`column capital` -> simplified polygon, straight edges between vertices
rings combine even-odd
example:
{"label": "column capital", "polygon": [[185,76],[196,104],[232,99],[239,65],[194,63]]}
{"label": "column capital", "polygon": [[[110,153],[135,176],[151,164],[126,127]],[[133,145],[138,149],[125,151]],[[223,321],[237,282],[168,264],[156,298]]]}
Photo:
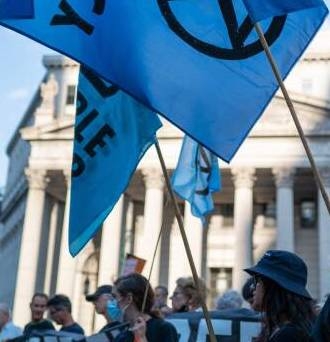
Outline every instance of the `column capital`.
{"label": "column capital", "polygon": [[329,186],[330,188],[330,167],[323,167],[319,169],[319,174],[320,172],[321,179],[324,184],[324,186],[328,188]]}
{"label": "column capital", "polygon": [[25,168],[25,173],[29,186],[30,189],[34,189],[45,190],[46,187],[49,182],[50,178],[45,175],[47,174],[46,170],[31,169],[27,168],[26,170]]}
{"label": "column capital", "polygon": [[282,167],[283,168],[277,167],[279,168],[273,168],[272,170],[273,176],[274,174],[275,182],[277,187],[286,188],[291,188],[293,185],[295,170],[294,168],[290,168]]}
{"label": "column capital", "polygon": [[147,168],[142,170],[142,173],[146,188],[151,188],[162,189],[164,185],[164,178],[162,173],[160,169],[156,168]]}
{"label": "column capital", "polygon": [[249,167],[236,167],[231,169],[231,170],[233,177],[232,177],[234,184],[236,188],[252,188],[255,180],[256,180],[255,173],[255,168]]}

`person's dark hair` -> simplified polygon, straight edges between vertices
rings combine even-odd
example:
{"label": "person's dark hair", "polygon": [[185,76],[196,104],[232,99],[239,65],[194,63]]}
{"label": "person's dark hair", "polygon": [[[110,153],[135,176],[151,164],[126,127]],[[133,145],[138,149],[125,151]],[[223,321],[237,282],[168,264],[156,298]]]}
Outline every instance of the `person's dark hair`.
{"label": "person's dark hair", "polygon": [[254,282],[253,277],[249,277],[243,286],[242,289],[242,297],[243,297],[245,301],[247,301],[253,297],[253,284]]}
{"label": "person's dark hair", "polygon": [[31,301],[32,303],[33,301],[36,297],[40,297],[44,298],[48,303],[49,298],[47,294],[39,292],[35,293],[34,294],[32,298]]}
{"label": "person's dark hair", "polygon": [[311,299],[298,295],[283,288],[273,281],[265,277],[260,277],[260,280],[264,289],[264,293],[261,310],[265,313],[263,317],[264,323],[264,329],[262,338],[258,341],[268,341],[269,337],[276,327],[288,321],[299,327],[304,334],[308,336],[311,330],[313,321],[315,318],[313,311]]}
{"label": "person's dark hair", "polygon": [[163,295],[168,296],[168,291],[167,287],[162,285],[157,285],[159,286],[155,287],[155,290],[160,289],[162,291]]}
{"label": "person's dark hair", "polygon": [[114,284],[117,290],[122,296],[126,296],[131,293],[132,299],[138,310],[142,312],[143,300],[144,300],[145,292],[148,286],[145,307],[143,312],[152,316],[158,316],[157,312],[153,311],[152,309],[154,302],[154,293],[152,288],[150,284],[146,278],[140,274],[135,273],[120,277],[116,280]]}
{"label": "person's dark hair", "polygon": [[48,300],[47,305],[49,307],[51,306],[55,308],[56,309],[58,308],[63,309],[63,308],[67,310],[70,314],[72,309],[70,298],[65,295],[59,294],[52,297],[52,298]]}

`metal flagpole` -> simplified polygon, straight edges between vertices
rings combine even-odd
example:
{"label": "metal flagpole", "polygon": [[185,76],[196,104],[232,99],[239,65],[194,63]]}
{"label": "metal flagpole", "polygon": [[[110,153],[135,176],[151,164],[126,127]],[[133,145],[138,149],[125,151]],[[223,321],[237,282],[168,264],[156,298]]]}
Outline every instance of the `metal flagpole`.
{"label": "metal flagpole", "polygon": [[282,79],[278,68],[275,60],[272,55],[267,42],[260,26],[257,22],[254,26],[258,34],[261,43],[263,47],[271,66],[271,67],[280,87],[286,102],[292,117],[298,132],[304,147],[308,158],[317,184],[320,190],[325,203],[330,215],[330,204],[329,197],[326,191],[322,180],[313,157],[307,141],[297,115],[293,104],[285,86]]}
{"label": "metal flagpole", "polygon": [[[157,152],[161,165],[162,170],[168,191],[174,207],[175,214],[179,227],[185,249],[190,266],[192,273],[193,279],[198,292],[201,293],[201,290],[199,286],[199,280],[189,244],[185,231],[182,216],[181,216],[177,201],[174,194],[169,178],[166,167],[159,144],[157,139],[155,144]],[[210,342],[217,342],[214,332],[209,313],[205,302],[202,298],[202,308],[204,316],[206,321],[207,327],[209,332]]]}

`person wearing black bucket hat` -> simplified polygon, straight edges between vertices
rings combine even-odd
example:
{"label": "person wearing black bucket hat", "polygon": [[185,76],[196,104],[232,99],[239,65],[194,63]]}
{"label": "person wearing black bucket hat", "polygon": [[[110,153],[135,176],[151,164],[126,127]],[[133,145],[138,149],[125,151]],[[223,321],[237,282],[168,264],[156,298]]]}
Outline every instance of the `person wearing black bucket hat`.
{"label": "person wearing black bucket hat", "polygon": [[312,306],[312,298],[306,288],[307,278],[307,267],[303,260],[295,254],[287,251],[275,250],[268,250],[255,266],[244,270],[254,277],[253,308],[264,313],[263,318],[264,326],[260,335],[257,341],[267,342],[298,341],[300,342],[309,341],[309,336],[311,332],[313,321],[315,319]]}
{"label": "person wearing black bucket hat", "polygon": [[95,308],[96,313],[102,315],[106,319],[107,323],[105,326],[103,326],[99,332],[102,332],[110,329],[114,327],[120,323],[111,317],[110,317],[107,309],[109,301],[113,299],[112,294],[112,286],[110,285],[102,285],[97,288],[95,292],[91,294],[87,294],[85,297],[87,301],[93,303]]}

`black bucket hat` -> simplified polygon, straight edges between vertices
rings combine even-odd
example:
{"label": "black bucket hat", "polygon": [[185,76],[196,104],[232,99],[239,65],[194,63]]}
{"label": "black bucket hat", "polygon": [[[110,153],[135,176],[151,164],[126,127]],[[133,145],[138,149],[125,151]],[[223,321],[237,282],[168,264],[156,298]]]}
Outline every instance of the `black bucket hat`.
{"label": "black bucket hat", "polygon": [[268,250],[256,265],[250,268],[243,270],[252,275],[258,275],[266,277],[272,280],[284,289],[309,299],[312,298],[306,289],[307,277],[307,266],[303,260],[295,254],[287,251],[275,250]]}
{"label": "black bucket hat", "polygon": [[112,292],[112,286],[110,285],[101,285],[103,286],[99,286],[95,292],[96,293],[86,295],[85,297],[87,301],[92,302],[98,299],[98,297],[102,295],[103,294],[111,294]]}

